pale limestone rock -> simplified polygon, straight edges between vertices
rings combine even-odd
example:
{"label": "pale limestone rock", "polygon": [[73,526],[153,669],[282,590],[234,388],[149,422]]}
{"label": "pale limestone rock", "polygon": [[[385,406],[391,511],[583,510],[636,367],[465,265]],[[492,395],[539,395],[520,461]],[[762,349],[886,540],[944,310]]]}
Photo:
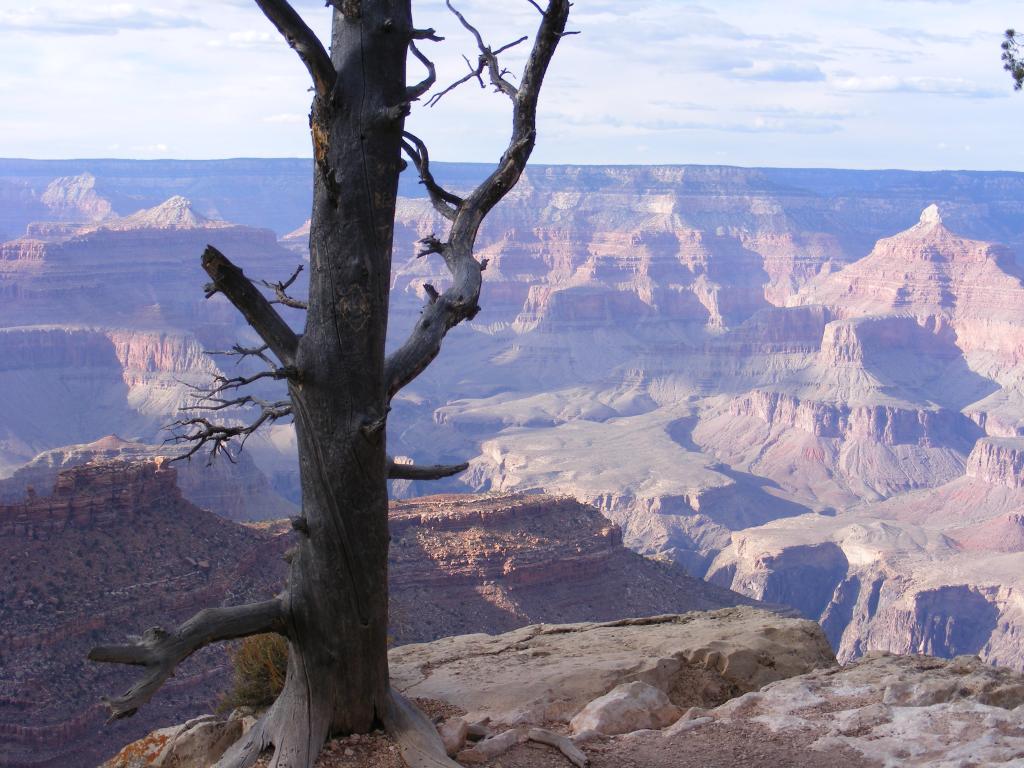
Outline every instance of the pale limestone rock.
{"label": "pale limestone rock", "polygon": [[639,681],[664,691],[675,706],[713,705],[776,680],[834,664],[833,655],[819,627],[812,622],[782,617],[764,610],[744,607],[701,613],[666,616],[601,624],[535,625],[498,636],[474,635],[442,639],[428,644],[402,646],[390,652],[392,684],[408,696],[441,699],[464,709],[470,722],[489,717],[497,726],[569,721],[590,702],[625,682]]}
{"label": "pale limestone rock", "polygon": [[458,717],[453,717],[438,726],[438,731],[444,744],[446,752],[450,756],[454,756],[462,749],[466,742],[469,734],[469,726],[465,719]]}
{"label": "pale limestone rock", "polygon": [[227,720],[220,720],[211,715],[206,715],[179,725],[154,731],[144,738],[128,745],[100,768],[206,768],[216,762],[231,744],[238,740],[244,733],[246,718]]}
{"label": "pale limestone rock", "polygon": [[[1020,766],[1024,748],[1024,676],[1011,670],[988,666],[972,656],[946,660],[923,656],[901,656],[875,653],[846,667],[820,670],[767,685],[760,691],[734,699],[708,713],[725,738],[732,727],[743,728],[754,722],[775,731],[816,734],[811,748],[826,753],[844,746],[887,768],[960,768],[964,766]],[[674,727],[664,730],[664,738],[672,739],[686,730]]]}
{"label": "pale limestone rock", "polygon": [[215,763],[228,748],[243,735],[244,722],[240,719],[224,721],[210,718],[203,718],[196,722],[188,723],[183,730],[174,737],[168,747],[167,753],[159,764],[159,768],[205,768]]}
{"label": "pale limestone rock", "polygon": [[924,209],[920,217],[919,223],[924,225],[935,224],[942,224],[942,219],[939,208],[936,204],[931,204]]}
{"label": "pale limestone rock", "polygon": [[618,685],[606,694],[592,701],[570,721],[570,727],[573,733],[595,731],[608,735],[614,735],[646,729],[661,729],[675,722],[682,714],[682,710],[673,704],[664,692],[648,684],[635,681]]}

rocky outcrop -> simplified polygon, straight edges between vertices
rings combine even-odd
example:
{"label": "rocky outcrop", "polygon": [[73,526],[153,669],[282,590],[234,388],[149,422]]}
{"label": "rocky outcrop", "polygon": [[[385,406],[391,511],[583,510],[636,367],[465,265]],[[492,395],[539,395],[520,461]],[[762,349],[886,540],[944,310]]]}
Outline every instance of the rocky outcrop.
{"label": "rocky outcrop", "polygon": [[[284,552],[291,542],[289,522],[240,526],[187,503],[177,487],[174,468],[163,460],[136,463],[146,449],[110,437],[75,454],[47,453],[30,470],[35,473],[61,466],[52,496],[39,492],[0,507],[0,653],[6,672],[0,683],[0,733],[5,765],[86,768],[159,723],[178,722],[210,709],[228,685],[224,646],[197,654],[138,716],[105,730],[99,695],[118,691],[134,678],[134,671],[86,663],[85,654],[94,644],[117,641],[148,626],[177,624],[202,607],[248,601],[278,592],[285,573]],[[431,640],[452,633],[506,631],[532,622],[648,615],[749,603],[749,599],[690,577],[677,567],[651,562],[623,548],[619,531],[595,510],[568,499],[533,496],[435,497],[397,503],[393,511],[390,574],[391,637],[395,643]],[[81,466],[62,466],[87,453],[92,462]],[[28,470],[16,479],[32,479]]]}
{"label": "rocky outcrop", "polygon": [[[296,513],[297,507],[281,497],[270,487],[270,482],[243,451],[232,461],[180,461],[173,464],[178,487],[185,498],[201,508],[209,510],[222,517],[238,521],[266,520],[288,518]],[[115,461],[146,463],[159,459],[165,462],[181,455],[188,449],[184,446],[154,445],[122,440],[114,434],[90,443],[53,449],[41,453],[6,480],[0,480],[0,502],[22,499],[30,488],[38,495],[46,495],[65,470],[78,466]]]}
{"label": "rocky outcrop", "polygon": [[[767,685],[761,691],[746,694],[712,710],[692,710],[683,721],[658,735],[647,736],[609,750],[609,756],[629,756],[643,764],[659,753],[685,745],[688,750],[701,750],[707,738],[726,743],[738,738],[758,738],[750,730],[761,731],[766,742],[789,740],[792,750],[807,751],[822,763],[845,765],[924,766],[931,768],[949,768],[969,764],[991,766],[1015,766],[1024,750],[1024,678],[1007,670],[988,667],[968,656],[949,661],[927,657],[875,654],[840,669],[820,670]],[[856,763],[843,760],[858,757]]]}
{"label": "rocky outcrop", "polygon": [[236,716],[226,719],[219,719],[211,715],[199,717],[182,724],[156,730],[140,740],[128,745],[112,758],[104,762],[101,768],[207,768],[215,763],[233,743],[244,736],[255,721],[253,717]]}
{"label": "rocky outcrop", "polygon": [[40,201],[54,218],[82,222],[95,222],[104,220],[115,214],[109,201],[96,192],[96,177],[92,174],[87,172],[74,176],[59,177],[50,182],[40,196]]}
{"label": "rocky outcrop", "polygon": [[[804,516],[732,534],[732,544],[723,550],[709,570],[709,579],[751,596],[796,605],[805,615],[821,622],[841,661],[848,661],[874,650],[947,656],[974,654],[992,663],[1024,670],[1024,659],[1018,639],[1024,629],[1024,616],[1018,599],[1024,553],[1012,544],[1023,540],[1012,514],[964,527],[962,519],[940,517],[930,525],[898,519],[844,513],[834,516]],[[900,510],[889,503],[892,513]]]}
{"label": "rocky outcrop", "polygon": [[126,741],[142,735],[161,722],[182,722],[200,709],[208,711],[227,683],[225,648],[209,650],[178,669],[175,679],[145,711],[115,728],[103,728],[105,713],[99,697],[125,688],[134,678],[134,672],[85,662],[87,650],[98,643],[115,642],[146,627],[179,623],[203,607],[249,601],[275,593],[283,576],[282,541],[221,519],[184,501],[176,485],[174,471],[160,460],[142,464],[113,461],[71,468],[58,475],[53,495],[34,494],[20,503],[0,505],[0,655],[5,665],[0,687],[0,740],[4,766],[92,766]]}
{"label": "rocky outcrop", "polygon": [[[0,357],[0,394],[15,413],[0,426],[0,476],[44,449],[91,441],[114,431],[150,442],[195,396],[190,386],[207,383],[217,370],[208,352],[251,340],[251,331],[224,299],[203,300],[201,288],[206,279],[198,258],[209,242],[223,250],[255,276],[273,277],[292,268],[293,256],[277,245],[274,233],[204,217],[184,197],[176,196],[157,206],[120,219],[111,218],[70,229],[47,227],[35,231],[37,236],[0,244]],[[247,362],[237,369],[242,373],[254,372]]]}
{"label": "rocky outcrop", "polygon": [[753,608],[731,608],[708,613],[694,613],[619,622],[529,626],[500,636],[470,635],[393,649],[390,655],[393,684],[408,696],[437,699],[459,707],[470,722],[489,717],[492,724],[511,725],[569,721],[588,704],[624,682],[640,681],[661,690],[677,707],[714,706],[742,692],[756,690],[772,681],[835,664],[826,640],[814,622],[784,618]]}
{"label": "rocky outcrop", "polygon": [[182,407],[194,401],[193,385],[206,385],[217,370],[193,336],[159,331],[107,330],[43,327],[0,330],[0,391],[11,407],[0,424],[0,476],[5,475],[43,450],[93,441],[114,431],[150,442],[163,441],[162,429]]}
{"label": "rocky outcrop", "polygon": [[[881,239],[869,255],[834,274],[824,275],[810,282],[793,301],[827,306],[840,317],[907,314],[920,318],[943,318],[956,332],[958,344],[975,372],[1003,381],[1024,361],[1024,290],[1012,251],[1002,245],[960,237],[945,226],[937,205],[926,207],[917,225],[897,235]],[[1004,307],[996,317],[990,312],[992,306]]]}
{"label": "rocky outcrop", "polygon": [[[652,562],[624,548],[621,530],[593,508],[575,500],[539,494],[520,495],[434,496],[392,503],[390,519],[391,541],[389,575],[393,609],[392,634],[399,642],[416,642],[475,630],[504,631],[527,623],[578,620],[609,620],[628,615],[649,615],[671,611],[700,610],[739,603],[740,595],[691,578],[678,566]],[[432,606],[429,613],[419,609],[426,601]]]}
{"label": "rocky outcrop", "polygon": [[969,446],[975,433],[972,425],[961,414],[938,410],[913,410],[884,405],[864,406],[849,405],[841,402],[826,402],[804,401],[787,393],[757,390],[739,399],[730,406],[730,415],[736,417],[757,417],[770,427],[793,428],[819,437],[846,440],[863,440],[884,445],[936,445]]}
{"label": "rocky outcrop", "polygon": [[58,475],[50,496],[37,496],[33,489],[24,502],[0,506],[0,536],[41,540],[59,536],[66,528],[89,529],[136,524],[135,513],[164,495],[177,496],[174,472],[166,471],[163,460],[149,464],[124,464],[88,466]]}
{"label": "rocky outcrop", "polygon": [[586,705],[570,722],[570,730],[576,734],[591,732],[606,735],[614,735],[642,730],[657,730],[667,727],[679,719],[684,712],[671,702],[665,692],[646,683],[635,681],[621,684]]}
{"label": "rocky outcrop", "polygon": [[997,485],[1015,489],[1024,488],[1024,438],[997,438],[989,437],[977,441],[968,459],[966,470],[966,475],[991,485]]}
{"label": "rocky outcrop", "polygon": [[[965,655],[949,661],[927,656],[875,654],[841,668],[831,663],[815,625],[757,613],[721,612],[661,617],[655,621],[536,627],[497,637],[458,637],[392,651],[391,664],[399,672],[395,684],[412,693],[429,690],[430,697],[415,700],[437,719],[440,734],[461,733],[450,745],[460,764],[528,766],[571,763],[596,767],[693,768],[748,765],[812,768],[825,764],[839,768],[1017,766],[1024,744],[1024,676]],[[337,738],[326,745],[320,765],[398,766],[394,746],[381,734]],[[109,768],[135,768],[129,757],[136,753],[167,754],[166,742],[184,726],[155,732],[124,750]],[[778,654],[780,637],[803,652],[803,662],[786,653]],[[570,739],[558,732],[572,711],[573,734]],[[694,651],[708,632],[710,649]],[[765,676],[765,664],[782,663]],[[754,682],[763,677],[775,678],[764,684]]]}
{"label": "rocky outcrop", "polygon": [[190,200],[180,195],[174,195],[156,207],[141,210],[129,216],[104,222],[99,228],[114,231],[147,230],[215,229],[232,227],[229,223],[208,218],[195,210]]}
{"label": "rocky outcrop", "polygon": [[278,246],[273,232],[209,219],[195,212],[186,198],[174,197],[160,205],[126,217],[84,227],[62,237],[14,240],[0,245],[0,291],[7,299],[0,308],[0,324],[8,326],[38,323],[92,324],[110,328],[143,328],[164,330],[199,331],[204,324],[223,323],[230,327],[239,325],[224,302],[203,303],[201,289],[204,277],[198,258],[209,242],[219,248],[256,277],[277,278],[290,269],[295,256]]}

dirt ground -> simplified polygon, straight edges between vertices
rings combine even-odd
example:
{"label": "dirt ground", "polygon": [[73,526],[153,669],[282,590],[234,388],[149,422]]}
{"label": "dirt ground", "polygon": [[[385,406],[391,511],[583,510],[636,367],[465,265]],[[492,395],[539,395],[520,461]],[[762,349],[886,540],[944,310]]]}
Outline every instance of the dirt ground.
{"label": "dirt ground", "polygon": [[[808,749],[813,736],[793,732],[775,733],[754,724],[735,724],[721,725],[712,723],[668,739],[654,732],[587,743],[582,747],[590,759],[592,768],[822,768],[879,768],[879,763],[866,760],[851,750],[834,750],[824,753]],[[318,768],[405,768],[396,747],[382,732],[367,736],[338,739],[328,744],[317,763]],[[571,768],[571,764],[556,749],[535,743],[525,743],[484,764],[484,768]]]}

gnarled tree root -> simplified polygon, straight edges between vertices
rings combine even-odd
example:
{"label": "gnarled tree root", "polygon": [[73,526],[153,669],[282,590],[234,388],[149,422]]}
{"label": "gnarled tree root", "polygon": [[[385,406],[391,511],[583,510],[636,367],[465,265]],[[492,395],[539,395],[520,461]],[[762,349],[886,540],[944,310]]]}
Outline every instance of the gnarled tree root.
{"label": "gnarled tree root", "polygon": [[386,731],[396,743],[403,759],[409,768],[459,768],[459,765],[448,757],[443,743],[434,724],[414,705],[400,693],[391,688],[383,720]]}
{"label": "gnarled tree root", "polygon": [[[270,768],[311,768],[323,744],[323,739],[312,738],[303,745],[304,739],[296,739],[296,732],[301,726],[300,719],[292,715],[282,703],[283,695],[257,722],[244,737],[230,747],[213,768],[251,768],[263,751],[274,745],[275,753]],[[416,707],[401,694],[391,689],[382,719],[387,732],[396,744],[408,768],[462,768],[447,756],[443,743],[433,723]],[[289,747],[288,742],[301,742]]]}

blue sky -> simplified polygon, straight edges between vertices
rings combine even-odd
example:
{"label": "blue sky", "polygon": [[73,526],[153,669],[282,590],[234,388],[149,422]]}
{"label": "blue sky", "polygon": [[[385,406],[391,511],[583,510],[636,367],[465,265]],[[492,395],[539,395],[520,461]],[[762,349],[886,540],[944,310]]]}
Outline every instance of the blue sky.
{"label": "blue sky", "polygon": [[[565,39],[545,88],[536,161],[552,163],[720,163],[740,165],[934,169],[947,168],[1024,170],[1024,142],[1019,141],[1024,94],[1015,95],[999,61],[999,41],[1006,26],[1024,26],[1024,6],[1009,2],[916,0],[688,2],[680,0],[576,0],[571,26],[583,34]],[[169,0],[156,4],[40,0],[30,3],[0,1],[0,157],[168,157],[309,156],[307,73],[250,0]],[[433,109],[418,106],[408,125],[428,142],[436,160],[494,161],[505,143],[508,127],[507,100],[488,91],[465,87]],[[466,70],[461,54],[473,55],[473,43],[438,0],[413,0],[418,26],[435,26],[448,40],[424,47],[437,64],[440,83],[456,79]],[[538,16],[526,0],[461,0],[457,4],[496,47],[530,31]],[[331,17],[321,0],[296,0],[295,5],[324,37]],[[414,61],[409,78],[423,77]],[[522,60],[508,56],[512,69]]]}

